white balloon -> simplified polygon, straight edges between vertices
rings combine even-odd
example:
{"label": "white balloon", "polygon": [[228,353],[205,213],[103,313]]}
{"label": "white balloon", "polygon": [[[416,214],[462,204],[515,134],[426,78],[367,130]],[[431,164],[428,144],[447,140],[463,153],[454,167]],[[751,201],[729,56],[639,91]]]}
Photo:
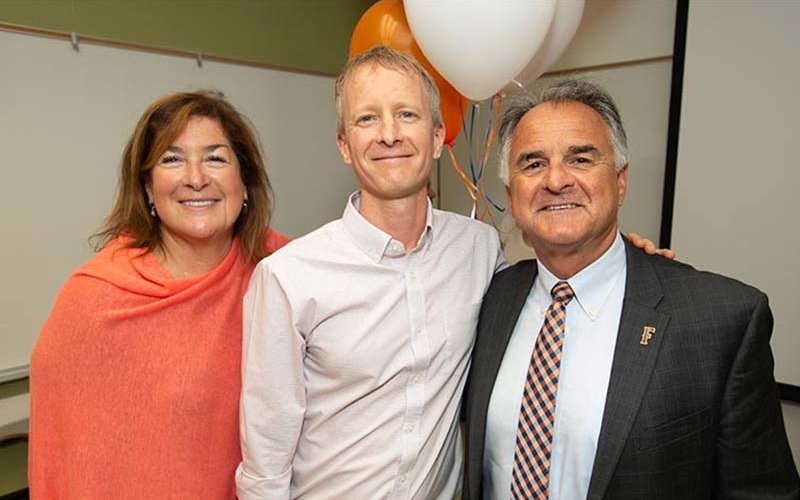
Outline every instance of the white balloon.
{"label": "white balloon", "polygon": [[556,9],[556,0],[502,0],[498,1],[452,0],[404,0],[405,13],[414,37],[425,55],[435,68],[464,96],[475,101],[481,101],[494,95],[519,73],[534,56],[546,35]]}
{"label": "white balloon", "polygon": [[547,34],[537,53],[519,74],[514,78],[512,83],[507,86],[507,90],[511,91],[517,89],[519,84],[524,85],[534,81],[546,71],[559,59],[571,42],[579,26],[584,8],[585,0],[557,0],[555,14]]}

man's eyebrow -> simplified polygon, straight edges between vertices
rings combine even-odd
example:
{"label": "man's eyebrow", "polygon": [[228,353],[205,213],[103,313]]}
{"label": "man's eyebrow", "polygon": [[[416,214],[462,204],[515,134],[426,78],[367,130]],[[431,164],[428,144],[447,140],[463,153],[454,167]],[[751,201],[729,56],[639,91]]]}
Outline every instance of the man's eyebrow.
{"label": "man's eyebrow", "polygon": [[578,145],[570,146],[567,150],[569,154],[581,154],[585,153],[600,154],[600,151],[595,146],[590,144],[584,145]]}
{"label": "man's eyebrow", "polygon": [[535,159],[544,159],[547,157],[543,150],[536,150],[532,151],[528,151],[520,153],[515,163],[517,165],[521,165]]}

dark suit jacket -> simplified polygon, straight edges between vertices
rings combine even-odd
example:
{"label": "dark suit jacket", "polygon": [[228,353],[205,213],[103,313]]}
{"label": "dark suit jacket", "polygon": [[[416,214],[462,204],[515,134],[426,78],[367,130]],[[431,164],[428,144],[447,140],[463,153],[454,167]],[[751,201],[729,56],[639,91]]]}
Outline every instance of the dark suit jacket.
{"label": "dark suit jacket", "polygon": [[[627,282],[608,392],[588,494],[590,499],[799,499],[800,483],[787,441],[773,373],[773,360],[769,346],[773,319],[764,293],[729,278],[698,271],[688,265],[644,254],[627,243]],[[536,261],[524,261],[497,274],[484,299],[464,404],[466,438],[464,499],[481,499],[483,458],[487,409],[496,376],[508,342],[537,272]],[[656,329],[646,346],[640,343],[645,325]]]}

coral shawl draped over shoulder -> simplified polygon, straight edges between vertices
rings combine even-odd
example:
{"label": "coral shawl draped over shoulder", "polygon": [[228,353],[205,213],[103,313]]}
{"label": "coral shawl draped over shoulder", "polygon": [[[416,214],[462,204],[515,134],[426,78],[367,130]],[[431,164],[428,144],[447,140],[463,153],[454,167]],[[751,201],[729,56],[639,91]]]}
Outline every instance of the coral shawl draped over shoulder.
{"label": "coral shawl draped over shoulder", "polygon": [[[29,466],[30,493],[37,499],[100,499],[195,498],[214,499],[235,498],[234,471],[241,459],[238,435],[238,406],[240,387],[242,300],[255,264],[245,261],[237,239],[225,259],[208,274],[187,279],[173,279],[149,250],[124,248],[124,240],[116,239],[68,278],[36,343],[31,360],[31,434]],[[289,241],[281,234],[268,230],[265,234],[266,248],[270,253]]]}

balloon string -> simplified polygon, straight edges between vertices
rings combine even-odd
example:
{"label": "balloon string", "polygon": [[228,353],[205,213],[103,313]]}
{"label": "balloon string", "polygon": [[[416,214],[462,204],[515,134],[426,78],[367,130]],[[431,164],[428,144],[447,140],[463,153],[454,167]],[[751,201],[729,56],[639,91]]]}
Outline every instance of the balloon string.
{"label": "balloon string", "polygon": [[[495,113],[493,112],[495,103],[493,99],[490,103],[489,116],[484,139],[484,144],[483,155],[477,177],[473,179],[480,192],[483,192],[483,175],[488,162],[489,149],[492,141],[492,137],[494,133],[495,123],[494,117]],[[479,219],[483,221],[490,212],[489,204],[484,201],[483,208]],[[489,199],[493,206],[495,204]]]}
{"label": "balloon string", "polygon": [[[497,129],[501,112],[500,105],[502,96],[496,95],[490,104],[490,113],[482,159],[479,169],[476,176],[475,148],[477,142],[474,140],[475,126],[480,109],[479,103],[470,104],[469,125],[467,125],[466,113],[461,112],[461,131],[467,144],[470,177],[466,174],[460,166],[454,154],[454,142],[447,145],[450,158],[454,169],[464,183],[473,205],[473,215],[483,221],[488,216],[493,226],[497,229],[492,212],[489,207],[490,205],[500,212],[504,212],[505,208],[501,207],[485,194],[481,188],[484,173],[487,167],[490,149],[497,135]],[[484,205],[479,215],[477,210],[480,201]]]}
{"label": "balloon string", "polygon": [[499,125],[501,120],[502,108],[501,104],[504,97],[500,92],[493,97],[495,116],[495,122]]}
{"label": "balloon string", "polygon": [[477,192],[477,188],[475,185],[467,176],[462,170],[455,156],[452,146],[448,145],[447,148],[450,159],[454,169],[459,176],[461,177],[465,184],[469,195],[473,202],[473,204],[477,204],[477,199],[474,192]]}
{"label": "balloon string", "polygon": [[464,182],[466,186],[474,207],[477,207],[478,203],[478,196],[479,196],[484,205],[484,210],[481,216],[481,221],[488,212],[488,214],[491,225],[496,229],[498,229],[493,216],[490,210],[487,210],[488,201],[485,195],[468,177],[461,169],[455,156],[454,151],[452,146],[448,145],[447,147],[449,156],[454,169]]}
{"label": "balloon string", "polygon": [[490,137],[493,132],[494,126],[494,103],[492,100],[490,103],[489,116],[486,129],[486,133],[484,139],[484,144],[483,155],[478,172],[477,179],[474,179],[475,183],[480,187],[484,172],[485,169],[488,163],[488,159],[489,147],[491,143]]}
{"label": "balloon string", "polygon": [[525,85],[524,85],[518,81],[513,79],[509,82],[517,86],[518,90],[520,90],[525,91],[526,89]]}
{"label": "balloon string", "polygon": [[[467,126],[466,119],[466,114],[462,112],[461,117],[462,125],[461,132],[467,145],[468,159],[471,170],[473,162],[473,137],[475,113],[475,105],[470,104],[470,126]],[[452,149],[454,145],[448,145],[448,152],[451,158],[451,162],[455,170],[464,182],[470,197],[473,203],[473,213],[477,205],[477,199],[474,193],[477,191],[477,187],[469,179],[464,173],[455,157]]]}
{"label": "balloon string", "polygon": [[472,105],[471,112],[470,121],[469,138],[469,164],[471,176],[473,183],[477,183],[478,180],[475,171],[474,160],[474,156],[473,156],[475,144],[474,137],[475,122],[479,111],[479,104],[476,103]]}
{"label": "balloon string", "polygon": [[497,130],[497,126],[499,115],[500,99],[499,95],[495,95],[491,102],[492,102],[492,108],[494,119],[490,119],[487,129],[484,148],[484,152],[480,170],[481,178],[485,168],[488,163],[488,159],[491,147],[495,139]]}
{"label": "balloon string", "polygon": [[[499,93],[494,96],[493,100],[495,115],[495,121],[494,119],[495,126],[494,131],[495,135],[495,139],[499,138],[499,127],[501,122],[502,106],[501,106],[504,95]],[[505,212],[505,208],[499,206],[489,198],[489,200],[496,209],[501,212]],[[488,146],[487,149],[488,152]]]}
{"label": "balloon string", "polygon": [[[476,183],[479,188],[482,188],[482,179],[484,170],[488,164],[488,160],[491,147],[496,139],[498,126],[500,121],[502,96],[500,94],[496,94],[492,100],[492,107],[494,119],[490,121],[488,128],[487,126],[486,142],[484,148],[484,153],[478,181]],[[496,203],[487,194],[486,198],[493,207],[500,212],[504,212],[505,208],[501,207]],[[485,206],[485,210],[488,210],[488,206]]]}

